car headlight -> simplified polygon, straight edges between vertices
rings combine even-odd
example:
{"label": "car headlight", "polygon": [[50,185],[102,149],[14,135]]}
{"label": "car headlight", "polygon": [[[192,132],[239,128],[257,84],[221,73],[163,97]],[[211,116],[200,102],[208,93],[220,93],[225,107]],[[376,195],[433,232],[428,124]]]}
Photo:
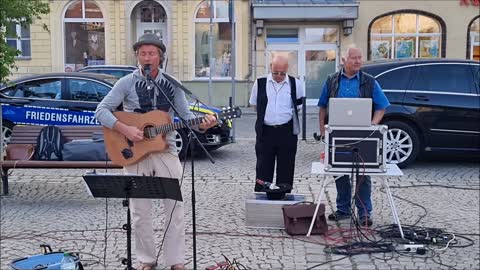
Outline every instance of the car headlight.
{"label": "car headlight", "polygon": [[[214,114],[216,113],[212,110],[205,108],[191,105],[190,107],[190,111],[197,117],[202,117],[206,115],[207,114]],[[226,124],[230,129],[232,126],[232,120],[228,119],[230,120],[221,121],[220,120],[221,124]]]}

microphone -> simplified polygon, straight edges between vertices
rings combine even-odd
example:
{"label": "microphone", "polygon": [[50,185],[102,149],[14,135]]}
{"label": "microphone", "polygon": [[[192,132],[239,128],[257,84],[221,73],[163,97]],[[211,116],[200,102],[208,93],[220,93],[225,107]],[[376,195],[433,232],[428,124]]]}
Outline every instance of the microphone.
{"label": "microphone", "polygon": [[151,80],[152,79],[151,76],[151,68],[150,64],[147,64],[143,66],[143,70],[145,74],[145,76],[147,80]]}
{"label": "microphone", "polygon": [[151,68],[150,64],[147,64],[143,66],[143,70],[146,78],[147,88],[147,90],[151,90],[153,89],[152,82],[151,72]]}

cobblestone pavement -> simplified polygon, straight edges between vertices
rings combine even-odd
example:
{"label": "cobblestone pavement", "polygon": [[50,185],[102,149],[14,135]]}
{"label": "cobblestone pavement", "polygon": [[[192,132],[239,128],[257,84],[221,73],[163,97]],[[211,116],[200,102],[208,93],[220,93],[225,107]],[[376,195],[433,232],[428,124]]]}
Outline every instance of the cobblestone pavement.
{"label": "cobblestone pavement", "polygon": [[[479,269],[480,260],[479,181],[479,165],[469,161],[447,161],[421,162],[403,171],[405,176],[389,180],[402,224],[414,224],[442,229],[446,231],[464,235],[475,242],[467,247],[448,248],[443,251],[427,251],[427,255],[417,255],[413,256],[391,252],[351,256],[335,255],[324,251],[325,243],[333,243],[331,239],[318,236],[309,238],[301,237],[291,237],[281,230],[253,229],[245,227],[245,200],[252,192],[255,166],[254,139],[238,139],[236,143],[211,152],[217,163],[212,164],[205,158],[198,158],[195,163],[196,214],[197,228],[197,264],[199,270],[223,260],[222,253],[231,260],[236,260],[251,269],[388,269],[450,269]],[[120,226],[125,222],[126,212],[119,199],[96,199],[89,196],[85,189],[81,176],[84,170],[27,170],[17,169],[10,177],[11,196],[1,197],[0,269],[8,269],[8,264],[14,259],[39,253],[39,244],[49,244],[56,250],[60,249],[80,252],[86,269],[124,269],[119,260],[126,255],[126,237]],[[319,176],[310,174],[311,162],[318,159],[318,144],[301,141],[299,145],[295,178],[295,193],[305,194],[310,201],[317,194],[319,187]],[[392,220],[387,197],[379,182],[374,181],[374,226],[391,224]],[[188,267],[192,269],[191,174],[188,162],[182,188],[185,202],[187,226],[187,255]],[[163,235],[163,210],[160,202],[155,202],[155,240],[159,248]],[[328,213],[335,209],[335,187],[331,182],[326,190],[325,201]],[[349,223],[330,223],[332,229],[350,227]],[[468,241],[460,237],[458,245],[468,245]],[[106,209],[109,210],[106,234]]]}

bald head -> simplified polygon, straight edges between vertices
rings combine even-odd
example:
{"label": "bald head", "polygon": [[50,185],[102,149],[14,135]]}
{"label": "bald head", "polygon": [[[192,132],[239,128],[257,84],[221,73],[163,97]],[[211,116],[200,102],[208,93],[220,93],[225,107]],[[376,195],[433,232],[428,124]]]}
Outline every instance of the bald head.
{"label": "bald head", "polygon": [[288,59],[284,56],[278,55],[273,58],[273,59],[270,65],[270,67],[272,75],[273,80],[279,83],[283,81],[284,81],[286,74],[288,70]]}
{"label": "bald head", "polygon": [[288,65],[288,61],[287,57],[286,57],[282,55],[276,55],[273,59],[271,64],[274,65],[274,64],[277,65],[286,65],[284,64]]}

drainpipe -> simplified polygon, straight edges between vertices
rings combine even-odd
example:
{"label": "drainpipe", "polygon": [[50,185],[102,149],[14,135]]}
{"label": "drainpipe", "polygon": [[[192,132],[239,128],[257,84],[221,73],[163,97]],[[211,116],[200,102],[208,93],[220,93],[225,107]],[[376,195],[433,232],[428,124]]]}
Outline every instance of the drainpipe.
{"label": "drainpipe", "polygon": [[211,107],[212,103],[212,71],[214,70],[213,45],[213,23],[214,5],[213,7],[214,1],[210,0],[210,15],[209,36],[209,74],[208,95],[208,102]]}
{"label": "drainpipe", "polygon": [[[230,64],[231,82],[232,86],[231,93],[231,98],[230,107],[233,107],[236,103],[236,87],[235,83],[236,67],[236,45],[235,47],[236,41],[236,30],[235,7],[235,0],[229,0],[229,5],[230,9],[229,12],[229,18],[231,25],[231,39],[230,60]],[[235,118],[232,121],[232,141],[235,142],[236,132]]]}

